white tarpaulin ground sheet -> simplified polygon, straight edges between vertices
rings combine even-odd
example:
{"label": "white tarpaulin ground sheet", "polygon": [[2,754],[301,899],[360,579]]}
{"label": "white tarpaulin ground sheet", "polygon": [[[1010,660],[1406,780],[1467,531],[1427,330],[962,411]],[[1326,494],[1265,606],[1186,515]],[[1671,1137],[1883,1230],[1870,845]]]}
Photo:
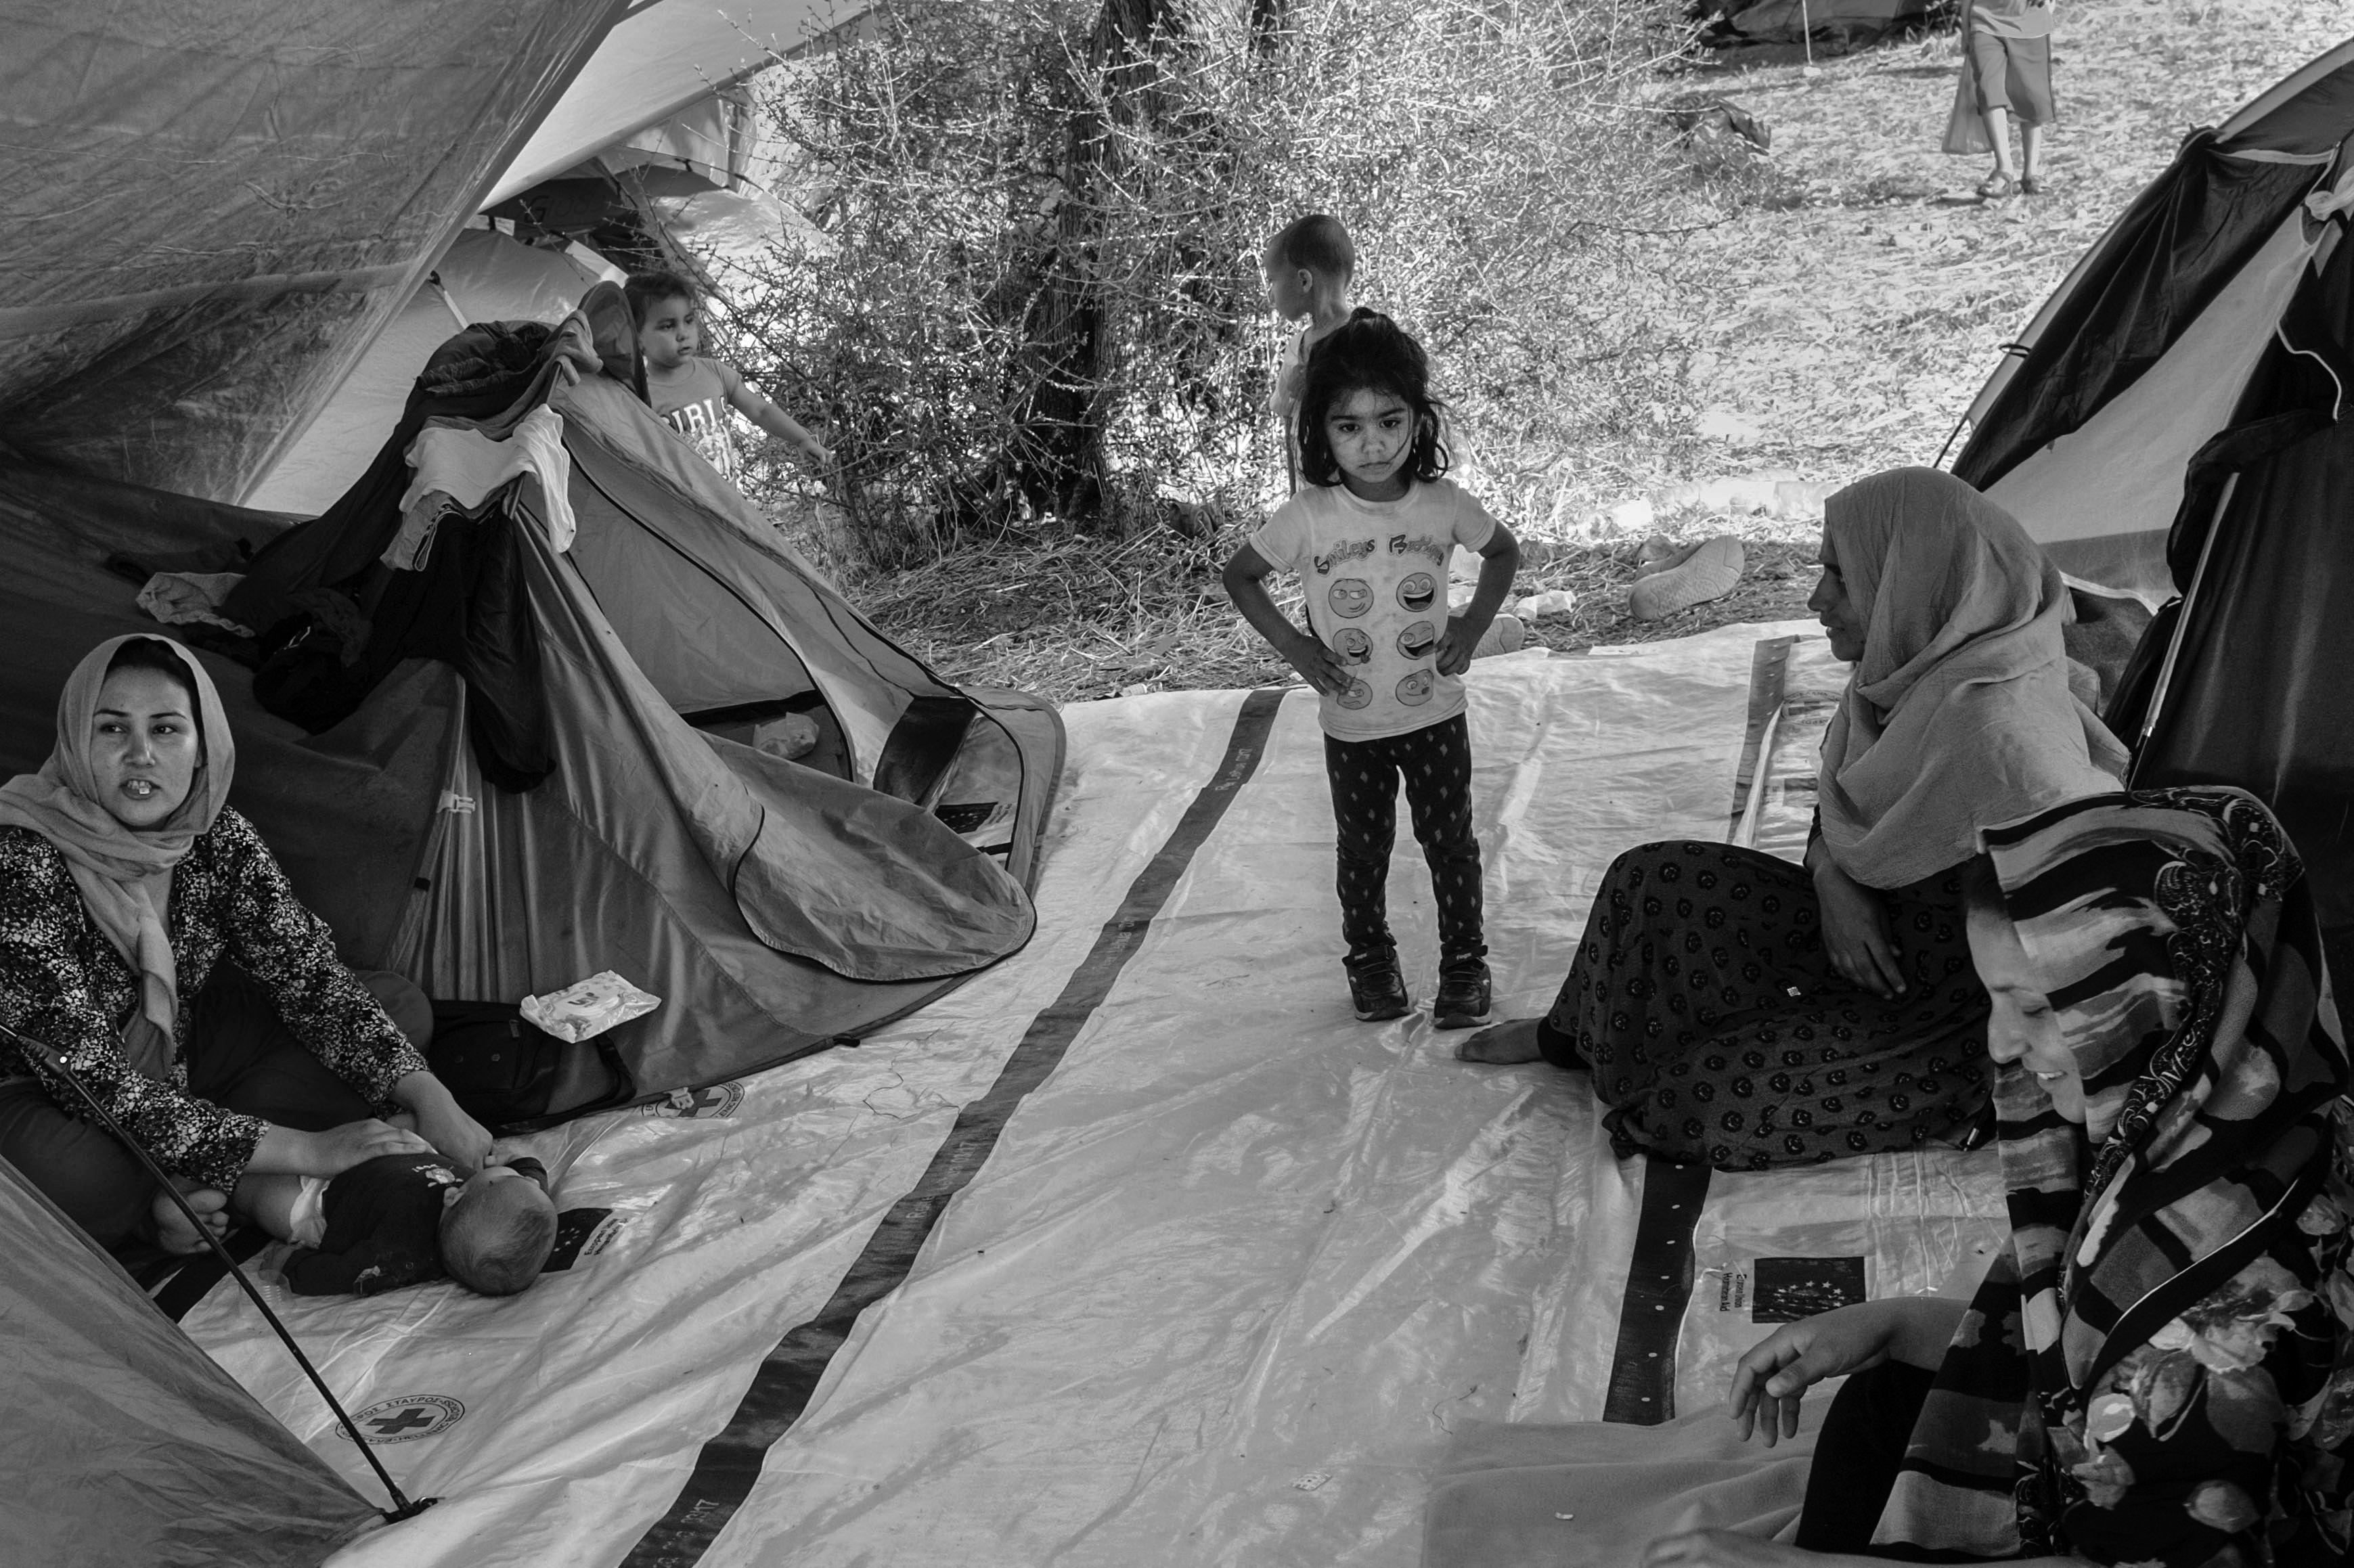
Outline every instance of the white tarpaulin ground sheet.
{"label": "white tarpaulin ground sheet", "polygon": [[[1693,1210],[1661,1231],[1668,1188],[1607,1149],[1583,1075],[1458,1065],[1425,1012],[1389,1025],[1354,1022],[1340,966],[1321,742],[1308,694],[1172,693],[1067,709],[1071,757],[1044,857],[1038,936],[1024,952],[865,1042],[661,1107],[598,1117],[518,1143],[547,1163],[578,1250],[523,1296],[493,1301],[440,1284],[366,1300],[300,1298],[264,1284],[403,1487],[441,1502],[339,1555],[343,1568],[624,1564],[1413,1564],[1429,1476],[1458,1422],[1598,1418],[1616,1387],[1632,1420],[1712,1402],[1768,1304],[1933,1289],[1987,1245],[1999,1204],[1989,1154],[1884,1156],[1799,1172],[1678,1177]],[[1475,789],[1500,1018],[1549,1004],[1601,872],[1624,847],[1659,837],[1803,839],[1813,737],[1838,673],[1819,643],[1751,626],[1615,653],[1482,661],[1470,680]],[[217,1287],[185,1319],[193,1335],[366,1494],[381,1490],[239,1296]],[[1427,876],[1403,825],[1390,897],[1413,991],[1426,1004],[1436,966]],[[1642,1227],[1684,1250],[1665,1266],[1638,1257]],[[1759,739],[1767,762],[1745,830],[1739,808]],[[1771,648],[1773,703],[1754,702]]]}

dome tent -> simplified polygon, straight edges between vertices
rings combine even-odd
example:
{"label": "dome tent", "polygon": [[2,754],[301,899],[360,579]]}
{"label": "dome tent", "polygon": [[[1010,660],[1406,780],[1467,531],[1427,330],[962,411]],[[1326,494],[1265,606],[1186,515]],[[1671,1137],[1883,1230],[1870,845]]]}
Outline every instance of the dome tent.
{"label": "dome tent", "polygon": [[[582,538],[564,555],[547,538],[544,498],[519,494],[474,530],[507,552],[509,600],[530,630],[553,768],[528,792],[485,783],[467,739],[470,686],[445,658],[399,659],[343,720],[313,735],[261,709],[240,666],[203,650],[239,740],[233,804],[254,821],[354,961],[402,967],[440,997],[513,999],[613,967],[665,999],[612,1037],[642,1096],[710,1084],[843,1040],[920,1003],[1028,939],[1034,847],[1060,765],[1060,720],[1033,698],[959,691],[887,641],[620,387],[599,383],[560,399]],[[663,121],[766,53],[748,27],[798,28],[815,0],[500,5],[420,0],[390,10],[337,0],[91,7],[0,0],[0,91],[14,133],[0,165],[14,225],[0,286],[0,542],[11,567],[0,579],[0,774],[35,769],[50,750],[58,690],[87,650],[114,634],[164,630],[137,609],[125,563],[183,570],[266,556],[297,519],[237,506],[435,269],[498,185]],[[14,1245],[10,1537],[48,1562],[315,1563],[376,1512],[271,1421],[33,1192],[0,1165],[0,1223]],[[821,768],[779,760],[741,742],[778,711],[820,718],[832,741]]]}
{"label": "dome tent", "polygon": [[[583,389],[567,422],[583,539],[558,557],[535,524],[508,527],[516,591],[539,641],[557,774],[523,796],[470,777],[465,688],[444,662],[402,661],[345,720],[313,736],[260,710],[244,671],[207,653],[241,736],[236,804],[253,819],[355,961],[405,968],[439,997],[510,1001],[613,967],[666,1000],[618,1041],[640,1092],[652,1095],[725,1078],[858,1033],[1022,944],[1032,922],[1023,885],[1059,761],[1059,723],[1045,705],[1008,694],[976,702],[888,643],[639,407]],[[653,123],[771,55],[716,8],[682,4],[479,8],[430,2],[387,15],[341,1],[107,13],[21,0],[1,79],[23,131],[5,177],[51,223],[18,227],[0,329],[20,350],[1,379],[0,529],[15,567],[0,594],[16,641],[0,683],[0,768],[36,768],[48,750],[55,691],[80,652],[107,635],[156,628],[106,562],[226,564],[280,535],[291,520],[155,488],[161,481],[218,497],[249,487],[426,276],[482,201]],[[820,717],[835,739],[823,769],[794,767],[739,744],[772,709]],[[752,20],[791,34],[813,13],[806,0],[769,0]]]}
{"label": "dome tent", "polygon": [[240,1564],[242,1568],[308,1568],[379,1522],[382,1517],[164,1317],[157,1313],[122,1268],[4,1160],[0,1160],[0,1245],[13,1260],[39,1262],[0,1273],[0,1319],[8,1325],[9,1352],[0,1369],[0,1400],[10,1414],[0,1441],[0,1467],[9,1478],[0,1513],[10,1561],[62,1568],[152,1563]]}
{"label": "dome tent", "polygon": [[2012,512],[2072,577],[2170,606],[2153,622],[2105,716],[2135,750],[2134,786],[2219,782],[2247,787],[2274,807],[2302,853],[2341,974],[2354,959],[2354,729],[2344,674],[2354,663],[2354,429],[2347,416],[2354,371],[2354,252],[2344,242],[2354,190],[2354,40],[2307,64],[2214,129],[2197,132],[2052,295],[1970,407],[1971,437],[1953,470]]}

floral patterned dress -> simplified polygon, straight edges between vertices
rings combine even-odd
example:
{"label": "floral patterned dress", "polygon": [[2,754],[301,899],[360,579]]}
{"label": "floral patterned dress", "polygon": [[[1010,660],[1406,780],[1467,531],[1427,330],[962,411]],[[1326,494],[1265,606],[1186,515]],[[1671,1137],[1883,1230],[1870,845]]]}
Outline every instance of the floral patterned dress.
{"label": "floral patterned dress", "polygon": [[[122,1125],[175,1174],[228,1191],[241,1174],[268,1123],[220,1108],[186,1092],[189,1006],[177,1010],[174,1062],[164,1078],[149,1078],[125,1059],[117,1028],[139,1006],[138,977],[88,916],[61,853],[37,832],[0,827],[0,1020],[51,1046]],[[195,998],[222,959],[233,960],[270,993],[288,1029],[366,1101],[389,1111],[393,1085],[428,1064],[337,956],[329,927],[301,905],[259,834],[239,813],[225,808],[172,872],[168,931],[182,999]],[[0,1079],[31,1076],[69,1113],[80,1104],[71,1090],[5,1043],[0,1043]]]}
{"label": "floral patterned dress", "polygon": [[2339,1318],[2328,1297],[2354,1306],[2354,1279],[2348,1276],[2348,1210],[2324,1193],[2308,1203],[2296,1227],[2212,1293],[2168,1320],[2091,1385],[2082,1433],[2064,1425],[2052,1432],[2053,1458],[2083,1493],[2058,1514],[2058,1531],[2078,1553],[2104,1563],[2341,1563],[2349,1535],[2345,1450],[2354,1433],[2354,1366],[2341,1365]]}
{"label": "floral patterned dress", "polygon": [[2176,789],[2088,798],[1986,834],[2001,898],[2082,1084],[2082,1120],[2060,1113],[2045,1081],[2015,1061],[1999,1073],[1995,1097],[2012,1235],[1964,1317],[1924,1404],[1873,1544],[1989,1558],[2059,1552],[2131,1568],[2243,1568],[2344,1563],[2354,1542],[2348,1461],[2354,1454],[2354,1152],[2349,1066],[2322,964],[2318,929],[2296,858],[2263,805],[2236,789]]}

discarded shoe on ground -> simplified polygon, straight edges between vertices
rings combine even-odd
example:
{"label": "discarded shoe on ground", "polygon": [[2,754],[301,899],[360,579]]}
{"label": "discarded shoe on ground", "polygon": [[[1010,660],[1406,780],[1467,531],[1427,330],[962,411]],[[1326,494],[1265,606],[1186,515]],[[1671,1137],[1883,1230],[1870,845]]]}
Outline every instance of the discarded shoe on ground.
{"label": "discarded shoe on ground", "polygon": [[1525,643],[1525,625],[1517,616],[1510,613],[1498,613],[1473,651],[1472,658],[1477,659],[1497,654],[1518,652]]}
{"label": "discarded shoe on ground", "polygon": [[1628,590],[1629,613],[1638,620],[1655,620],[1725,595],[1737,585],[1744,564],[1744,551],[1738,538],[1722,535],[1662,557],[1651,558],[1651,541],[1646,541],[1644,573]]}

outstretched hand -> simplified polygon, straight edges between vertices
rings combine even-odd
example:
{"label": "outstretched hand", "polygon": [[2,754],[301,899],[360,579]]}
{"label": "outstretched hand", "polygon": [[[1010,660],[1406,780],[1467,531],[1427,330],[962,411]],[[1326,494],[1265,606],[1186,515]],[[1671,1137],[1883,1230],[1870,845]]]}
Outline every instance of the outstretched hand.
{"label": "outstretched hand", "polygon": [[330,1179],[351,1167],[385,1155],[433,1153],[433,1144],[418,1133],[373,1118],[351,1122],[307,1135],[310,1146],[301,1174]]}
{"label": "outstretched hand", "polygon": [[420,1107],[416,1113],[416,1130],[432,1148],[461,1171],[471,1175],[490,1161],[494,1140],[490,1131],[451,1100]]}
{"label": "outstretched hand", "polygon": [[1898,1327],[1899,1307],[1884,1301],[1859,1303],[1781,1326],[1739,1359],[1728,1392],[1728,1410],[1745,1441],[1761,1431],[1766,1446],[1797,1435],[1800,1404],[1807,1389],[1821,1380],[1867,1369],[1887,1361]]}

